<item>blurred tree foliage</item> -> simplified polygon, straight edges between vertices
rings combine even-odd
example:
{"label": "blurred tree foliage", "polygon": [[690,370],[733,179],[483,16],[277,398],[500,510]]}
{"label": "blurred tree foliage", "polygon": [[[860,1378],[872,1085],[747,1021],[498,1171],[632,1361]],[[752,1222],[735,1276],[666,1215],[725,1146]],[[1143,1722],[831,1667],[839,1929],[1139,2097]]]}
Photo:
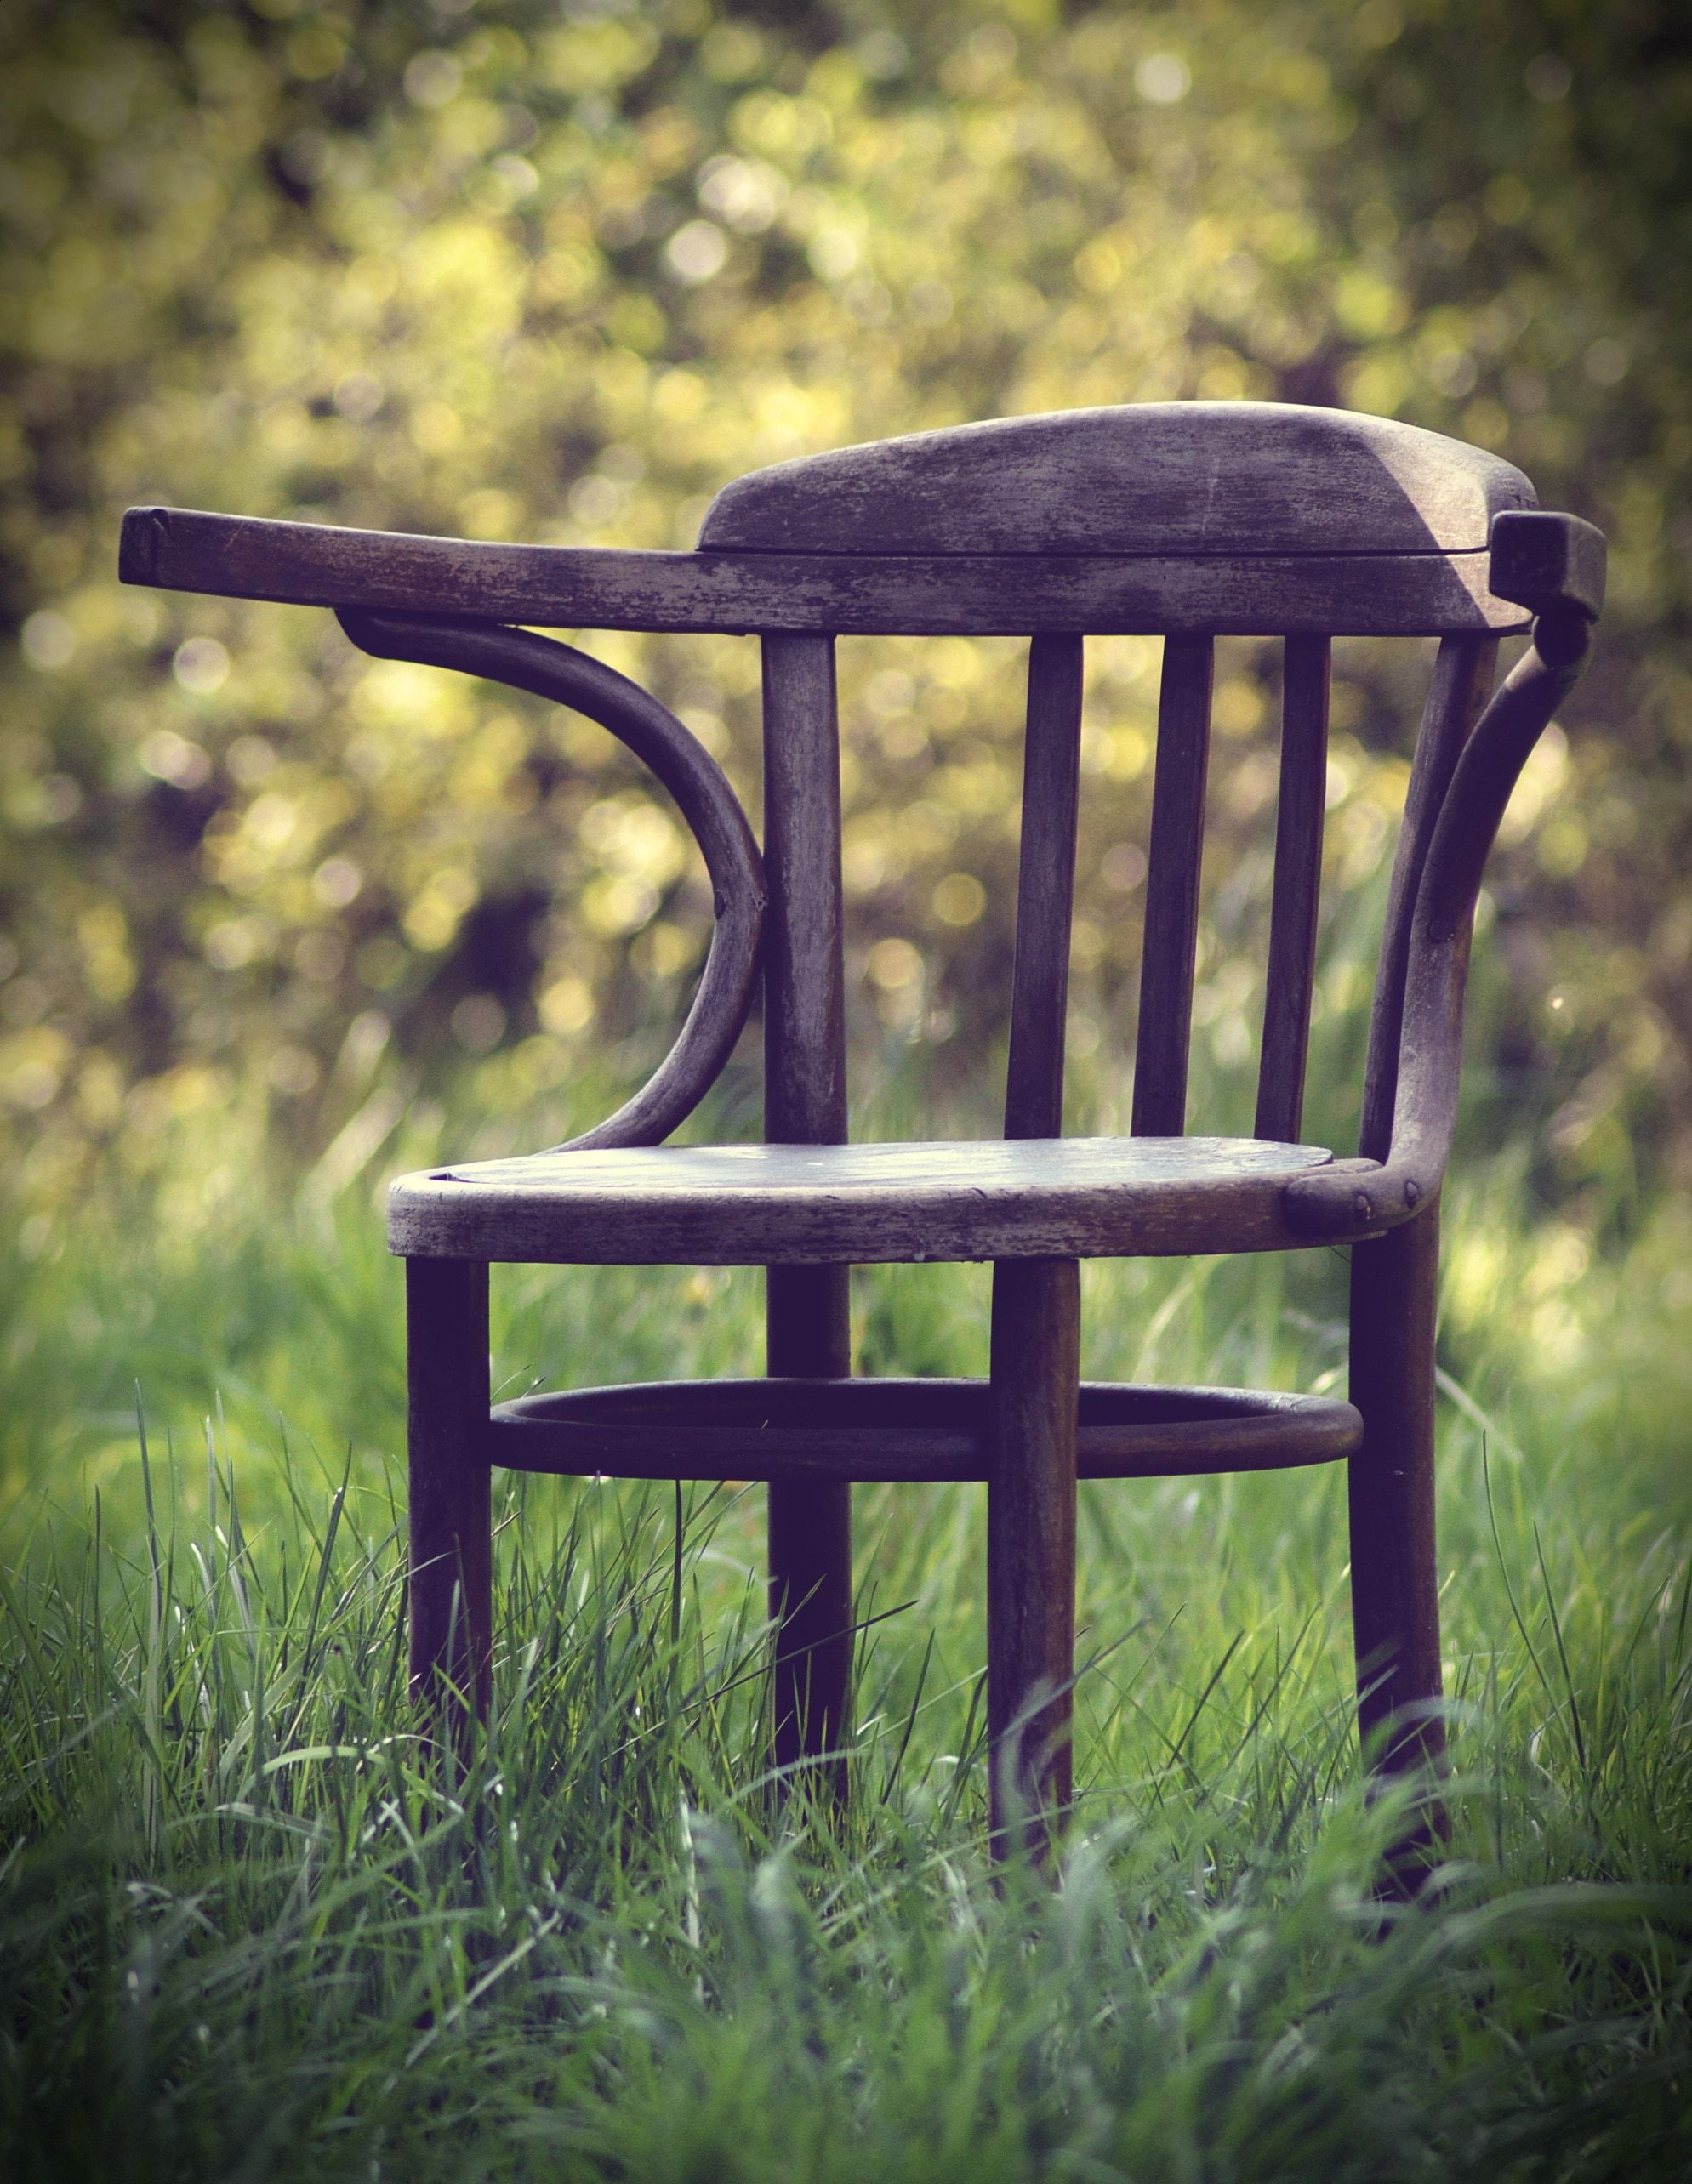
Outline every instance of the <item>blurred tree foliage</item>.
{"label": "blurred tree foliage", "polygon": [[[121,590],[113,576],[119,511],[132,500],[557,543],[690,544],[709,494],[746,468],[854,440],[1011,412],[1188,395],[1313,400],[1402,416],[1497,449],[1613,537],[1613,603],[1596,669],[1524,781],[1492,891],[1510,1000],[1494,1019],[1494,1080],[1514,1118],[1550,1122],[1547,1184],[1565,1196],[1664,1157],[1692,1170],[1684,1095],[1692,1035],[1688,472],[1692,472],[1692,25],[1668,0],[1194,0],[1183,6],[867,0],[758,6],[701,0],[242,0],[236,5],[13,1],[3,11],[5,317],[0,606],[7,623],[0,1085],[38,1183],[72,1186],[100,1140],[263,1089],[283,1133],[310,1146],[390,1033],[415,1080],[472,1066],[492,1099],[543,1093],[607,1038],[630,1071],[657,1051],[696,969],[706,909],[690,845],[596,729],[450,677],[362,660],[322,614]],[[861,1037],[931,1049],[937,1083],[990,1049],[1009,944],[1020,647],[897,642],[846,647],[847,848]],[[1110,1049],[1131,995],[1157,648],[1123,640],[1092,647],[1076,1043]],[[1224,1070],[1250,1042],[1254,987],[1228,944],[1260,929],[1273,787],[1273,666],[1264,647],[1228,646],[1199,1026]],[[1378,647],[1347,646],[1336,702],[1330,845],[1341,925],[1376,877],[1401,789],[1416,680]],[[591,640],[654,685],[724,759],[755,811],[755,644]],[[1353,1009],[1364,975],[1338,925],[1323,1005]]]}

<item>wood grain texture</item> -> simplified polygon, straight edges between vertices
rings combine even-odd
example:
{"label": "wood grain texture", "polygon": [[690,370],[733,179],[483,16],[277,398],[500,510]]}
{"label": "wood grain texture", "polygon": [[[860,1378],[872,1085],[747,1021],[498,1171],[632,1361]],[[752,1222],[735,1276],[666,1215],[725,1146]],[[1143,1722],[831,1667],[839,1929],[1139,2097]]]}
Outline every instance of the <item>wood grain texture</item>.
{"label": "wood grain texture", "polygon": [[462,1750],[470,1738],[471,1718],[486,1713],[491,1690],[492,1592],[487,1271],[486,1265],[456,1259],[412,1262],[407,1268],[407,1334],[408,1391],[409,1658],[411,1693],[427,1720],[447,1727],[449,1740]]}
{"label": "wood grain texture", "polygon": [[1062,1131],[1066,1015],[1076,850],[1084,648],[1079,637],[1035,637],[1030,647],[1013,978],[1004,1131],[1009,1139],[1055,1137]]}
{"label": "wood grain texture", "polygon": [[1255,1133],[1261,1139],[1296,1140],[1300,1129],[1313,986],[1325,804],[1330,680],[1331,646],[1325,638],[1289,638],[1284,653],[1282,733],[1271,923]]}
{"label": "wood grain texture", "polygon": [[1155,634],[1183,629],[1228,634],[1427,634],[1527,627],[1527,611],[1490,594],[1486,552],[1179,557],[1000,555],[915,556],[652,552],[503,544],[249,519],[200,511],[145,507],[126,514],[119,572],[126,583],[288,603],[453,615],[560,628],[915,634]]}
{"label": "wood grain texture", "polygon": [[1136,1135],[1177,1136],[1184,1126],[1215,647],[1209,638],[1172,637],[1165,640],[1159,702],[1131,1128]]}
{"label": "wood grain texture", "polygon": [[[818,1378],[655,1383],[531,1395],[494,1408],[488,1447],[497,1465],[551,1474],[663,1479],[844,1479],[865,1482],[984,1482],[988,1476],[988,1382],[983,1379]],[[1076,1457],[1080,1478],[1143,1478],[1297,1467],[1346,1459],[1359,1444],[1362,1421],[1352,1406],[1336,1398],[1227,1389],[1081,1383]]]}
{"label": "wood grain texture", "polygon": [[1122,1255],[1273,1248],[1317,1240],[1289,1228],[1280,1203],[1289,1181],[1328,1163],[1325,1148],[1199,1137],[945,1141],[836,1146],[688,1146],[542,1155],[462,1165],[399,1178],[389,1192],[389,1244],[397,1254],[556,1263],[749,1264]]}
{"label": "wood grain texture", "polygon": [[996,1857],[1020,1851],[1043,1857],[1071,1798],[1080,1318],[1079,1267],[1073,1259],[1006,1262],[994,1269],[987,1434],[988,1492],[987,1594],[990,1840]]}
{"label": "wood grain texture", "polygon": [[803,458],[745,475],[722,490],[708,510],[698,540],[702,549],[849,554],[1386,553],[1484,548],[1493,515],[1535,506],[1528,479],[1499,458],[1412,426],[1351,412],[1290,404],[1193,401],[1102,407],[967,424]]}
{"label": "wood grain texture", "polygon": [[[762,647],[765,818],[770,901],[765,958],[766,1137],[779,1143],[835,1145],[847,1136],[839,742],[833,640],[826,636],[766,636]],[[850,1482],[837,1475],[772,1479],[768,1511],[769,1612],[777,1627],[773,1753],[779,1770],[838,1752],[848,1732],[852,1588]],[[841,1378],[851,1373],[848,1265],[771,1265],[766,1275],[766,1366],[770,1375]],[[825,1760],[833,1795],[845,1796],[845,1760]]]}
{"label": "wood grain texture", "polygon": [[770,893],[765,947],[766,1137],[773,1143],[842,1143],[847,1135],[839,743],[833,641],[826,636],[766,636],[762,647],[766,884]]}

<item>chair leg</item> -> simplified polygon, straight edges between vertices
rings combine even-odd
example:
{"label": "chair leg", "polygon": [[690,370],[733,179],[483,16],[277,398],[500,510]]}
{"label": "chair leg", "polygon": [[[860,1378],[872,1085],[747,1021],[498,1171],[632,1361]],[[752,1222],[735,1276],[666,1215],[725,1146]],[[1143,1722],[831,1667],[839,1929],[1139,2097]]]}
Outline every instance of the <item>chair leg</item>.
{"label": "chair leg", "polygon": [[[817,1777],[838,1804],[844,1801],[848,1780],[843,1746],[849,1733],[848,1697],[852,1652],[852,1588],[850,1484],[845,1482],[772,1482],[768,1490],[769,1610],[775,1624],[774,1758],[784,1784],[807,1762],[818,1763]],[[849,1269],[843,1265],[771,1267],[766,1277],[766,1370],[779,1377],[844,1378],[850,1374]]]}
{"label": "chair leg", "polygon": [[1019,1847],[1040,1860],[1070,1801],[1072,1781],[1071,1730],[1074,1622],[1077,1421],[1080,1361],[1079,1268],[1074,1260],[1001,1261],[994,1270],[988,1434],[988,1628],[991,1840],[995,1857],[1010,1857]]}
{"label": "chair leg", "polygon": [[487,1268],[480,1261],[417,1258],[407,1261],[408,1412],[410,1678],[413,1699],[431,1725],[447,1724],[451,1742],[463,1755],[472,1739],[474,1720],[485,1715],[490,1698],[492,1641],[491,1466],[487,1456],[489,1391]]}
{"label": "chair leg", "polygon": [[[1350,1397],[1364,1418],[1364,1441],[1348,1465],[1353,1609],[1361,1733],[1378,1776],[1438,1775],[1445,1754],[1435,1536],[1434,1447],[1434,1352],[1438,1243],[1437,1200],[1407,1224],[1353,1248],[1351,1274]],[[1419,1806],[1416,1823],[1389,1858],[1392,1891],[1410,1895],[1448,1829],[1443,1801],[1431,1790]]]}

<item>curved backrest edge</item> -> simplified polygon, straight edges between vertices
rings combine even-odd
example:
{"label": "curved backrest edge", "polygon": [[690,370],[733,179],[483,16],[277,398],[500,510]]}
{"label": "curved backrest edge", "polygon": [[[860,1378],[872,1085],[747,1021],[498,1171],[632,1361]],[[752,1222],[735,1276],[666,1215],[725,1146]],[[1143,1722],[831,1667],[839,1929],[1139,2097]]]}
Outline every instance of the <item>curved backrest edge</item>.
{"label": "curved backrest edge", "polygon": [[1493,454],[1398,420],[1295,404],[1193,401],[1083,409],[951,427],[797,458],[746,475],[722,489],[707,511],[698,542],[704,551],[779,551],[848,555],[1104,554],[1188,555],[1470,552],[1484,549],[1494,516],[1536,506],[1532,486],[1519,470]]}

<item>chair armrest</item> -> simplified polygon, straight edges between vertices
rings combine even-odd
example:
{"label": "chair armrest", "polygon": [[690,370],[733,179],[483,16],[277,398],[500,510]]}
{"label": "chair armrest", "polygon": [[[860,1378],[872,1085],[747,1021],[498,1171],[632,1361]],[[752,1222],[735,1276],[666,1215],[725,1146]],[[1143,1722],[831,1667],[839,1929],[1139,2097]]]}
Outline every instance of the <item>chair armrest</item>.
{"label": "chair armrest", "polygon": [[137,508],[125,515],[118,571],[124,583],[280,602],[455,616],[532,626],[664,632],[999,634],[1120,633],[1419,634],[1518,631],[1525,623],[1520,606],[1489,589],[1487,553],[1085,555],[1037,552],[883,555],[749,550],[659,551],[500,543],[254,519],[169,508]]}
{"label": "chair armrest", "polygon": [[493,623],[345,609],[337,616],[351,641],[374,657],[436,666],[481,677],[565,704],[599,722],[641,759],[673,797],[703,852],[713,886],[715,925],[705,965],[689,1013],[671,1049],[642,1089],[597,1127],[555,1151],[651,1146],[662,1141],[692,1111],[720,1073],[744,1024],[755,990],[766,892],[760,853],[746,816],[721,768],[668,708],[637,685],[598,661],[552,639]]}
{"label": "chair armrest", "polygon": [[686,552],[516,544],[254,518],[164,507],[135,507],[124,513],[119,553],[119,579],[126,583],[279,603],[476,618],[482,621],[573,628],[743,630],[755,625],[747,607],[769,605],[712,568],[712,557]]}
{"label": "chair armrest", "polygon": [[[1603,536],[1577,519],[1523,512],[1495,519],[1493,585],[1502,597],[1541,606],[1530,646],[1487,707],[1461,752],[1444,798],[1416,897],[1410,943],[1390,1141],[1384,1162],[1341,1162],[1287,1186],[1284,1206],[1291,1226],[1331,1237],[1376,1232],[1409,1219],[1439,1190],[1448,1160],[1456,1115],[1465,992],[1474,910],[1488,855],[1521,769],[1557,707],[1583,672],[1603,583]],[[1498,569],[1496,553],[1499,532],[1506,532],[1504,566]]]}
{"label": "chair armrest", "polygon": [[568,1149],[643,1146],[661,1142],[692,1111],[720,1072],[744,1024],[755,985],[766,890],[761,861],[749,824],[722,770],[669,710],[635,684],[582,652],[504,623],[544,614],[610,627],[719,626],[689,596],[698,555],[514,546],[245,519],[198,511],[138,507],[124,516],[118,570],[122,582],[332,607],[351,640],[367,653],[477,674],[572,707],[599,722],[645,762],[675,799],[702,850],[713,884],[715,926],[698,989],[675,1045],[641,1091]]}

